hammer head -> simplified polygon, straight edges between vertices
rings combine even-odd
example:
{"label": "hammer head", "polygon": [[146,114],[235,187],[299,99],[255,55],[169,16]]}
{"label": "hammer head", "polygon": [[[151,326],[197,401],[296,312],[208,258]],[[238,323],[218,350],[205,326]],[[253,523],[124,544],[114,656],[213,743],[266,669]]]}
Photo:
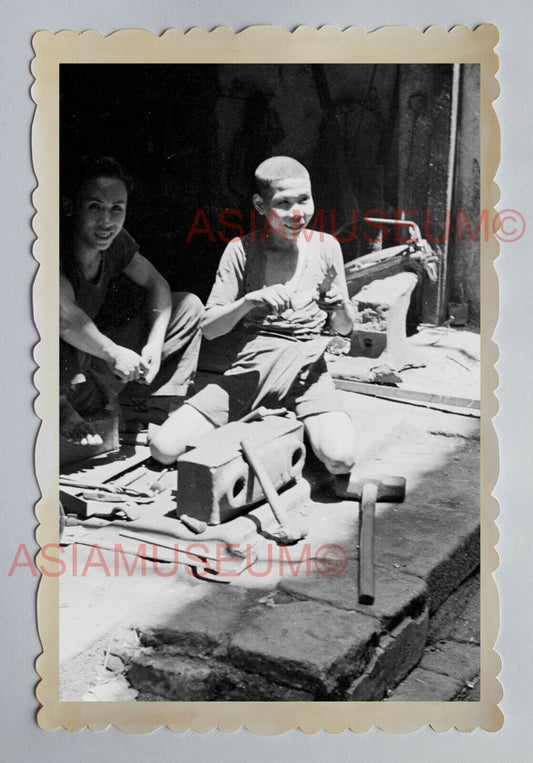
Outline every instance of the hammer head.
{"label": "hammer head", "polygon": [[405,478],[398,476],[385,475],[381,476],[370,476],[366,477],[355,472],[349,474],[339,475],[335,476],[335,494],[339,497],[357,501],[361,500],[362,491],[364,484],[374,484],[377,488],[377,502],[394,503],[399,503],[403,502],[405,495],[406,482]]}

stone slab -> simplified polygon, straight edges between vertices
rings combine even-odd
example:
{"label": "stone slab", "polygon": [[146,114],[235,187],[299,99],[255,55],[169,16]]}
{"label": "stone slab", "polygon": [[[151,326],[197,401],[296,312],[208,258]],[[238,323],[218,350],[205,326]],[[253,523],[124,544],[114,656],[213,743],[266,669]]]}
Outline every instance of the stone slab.
{"label": "stone slab", "polygon": [[346,559],[346,568],[334,576],[315,573],[282,580],[278,585],[280,590],[297,599],[309,599],[321,601],[335,607],[357,612],[376,618],[383,629],[391,628],[403,618],[407,616],[418,616],[425,607],[427,591],[425,583],[420,578],[405,574],[401,571],[376,565],[375,570],[375,601],[373,605],[363,605],[358,603],[358,560],[352,556]]}
{"label": "stone slab", "polygon": [[208,697],[212,696],[215,685],[215,676],[211,666],[201,661],[195,661],[184,657],[170,656],[144,649],[132,658],[127,670],[127,678],[132,686],[142,693],[146,692],[170,701],[195,701],[204,700]]}
{"label": "stone slab", "polygon": [[140,637],[142,645],[161,648],[172,647],[174,652],[195,657],[204,657],[211,654],[223,654],[227,649],[231,635],[238,626],[247,598],[247,591],[242,588],[217,586],[215,593],[202,599],[191,603],[184,608],[180,606],[174,611],[160,613],[156,621],[142,631]]}
{"label": "stone slab", "polygon": [[313,701],[315,698],[313,693],[293,688],[273,682],[256,673],[249,673],[238,670],[232,665],[219,665],[217,671],[217,687],[215,696],[208,699],[223,701],[292,701]]}
{"label": "stone slab", "polygon": [[[399,455],[395,462],[396,469],[407,475],[407,492],[404,505],[383,507],[376,518],[376,557],[382,565],[396,568],[425,580],[429,584],[430,612],[434,612],[442,603],[479,565],[480,558],[479,543],[479,443],[473,440],[432,435],[426,435],[406,449],[404,456]],[[421,473],[416,482],[410,478],[410,459]],[[380,465],[385,473],[389,473],[388,462],[385,457]],[[426,462],[424,454],[432,449],[434,452]]]}
{"label": "stone slab", "polygon": [[339,682],[349,684],[365,667],[377,642],[379,624],[375,619],[353,612],[349,612],[314,601],[303,601],[278,605],[266,610],[252,610],[232,639],[229,653],[230,659],[238,668],[251,672],[256,672],[274,682],[325,696],[339,688]]}
{"label": "stone slab", "polygon": [[428,589],[428,598],[431,613],[435,612],[453,591],[479,566],[480,556],[479,522],[465,517],[459,509],[450,506],[445,516],[434,517],[426,506],[415,507],[411,506],[406,516],[387,522],[378,522],[376,532],[376,554],[382,565],[420,578],[426,582]]}
{"label": "stone slab", "polygon": [[429,671],[419,667],[414,669],[409,675],[391,694],[385,701],[429,701],[433,702],[446,701],[451,701],[456,697],[464,686],[463,682],[458,679]]}
{"label": "stone slab", "polygon": [[442,641],[426,649],[420,664],[421,668],[459,679],[464,683],[478,675],[480,671],[480,648],[476,645],[463,643],[459,644],[452,641]]}

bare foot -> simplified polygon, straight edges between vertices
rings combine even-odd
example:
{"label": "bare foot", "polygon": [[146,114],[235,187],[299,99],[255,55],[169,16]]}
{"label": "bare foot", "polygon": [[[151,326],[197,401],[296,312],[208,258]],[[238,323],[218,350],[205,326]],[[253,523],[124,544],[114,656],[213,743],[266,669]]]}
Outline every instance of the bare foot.
{"label": "bare foot", "polygon": [[81,416],[63,396],[60,397],[60,433],[61,437],[68,441],[82,445],[99,445],[103,442],[101,436],[95,432],[94,427]]}

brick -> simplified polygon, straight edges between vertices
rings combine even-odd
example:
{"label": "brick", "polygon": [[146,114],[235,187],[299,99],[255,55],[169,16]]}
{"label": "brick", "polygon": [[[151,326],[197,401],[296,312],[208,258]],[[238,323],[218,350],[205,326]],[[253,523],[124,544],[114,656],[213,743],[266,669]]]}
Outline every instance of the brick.
{"label": "brick", "polygon": [[424,608],[426,597],[426,584],[417,577],[403,574],[399,570],[386,568],[376,565],[375,572],[375,601],[373,605],[361,605],[358,601],[358,563],[356,558],[348,557],[346,569],[339,574],[331,577],[317,572],[310,575],[303,575],[293,578],[286,578],[279,583],[279,589],[297,599],[311,599],[320,601],[342,609],[357,611],[376,618],[384,629],[392,627],[407,615],[418,616]]}
{"label": "brick", "polygon": [[355,612],[348,612],[315,601],[303,601],[277,605],[267,610],[251,611],[240,629],[232,638],[229,654],[231,661],[238,667],[249,672],[256,672],[276,683],[307,691],[325,695],[338,688],[339,683],[346,685],[362,672],[377,642],[379,623],[374,619]]}
{"label": "brick", "polygon": [[204,663],[183,657],[155,653],[151,650],[143,650],[133,657],[127,671],[127,677],[131,685],[142,694],[155,695],[169,701],[195,701],[204,700],[212,696],[215,683],[215,678],[212,668]]}
{"label": "brick", "polygon": [[356,679],[342,698],[349,701],[373,701],[382,699],[388,690],[402,680],[419,661],[425,647],[428,623],[428,613],[426,609],[417,619],[407,618],[390,633],[382,637],[369,665],[361,677]]}
{"label": "brick", "polygon": [[391,694],[385,701],[431,701],[435,702],[452,700],[456,697],[463,687],[463,683],[458,679],[428,671],[419,667],[414,669],[409,675]]}
{"label": "brick", "polygon": [[476,645],[463,643],[459,644],[452,641],[442,641],[426,649],[419,667],[458,679],[464,683],[478,675],[480,671],[480,648]]}
{"label": "brick", "polygon": [[203,657],[213,653],[220,655],[226,651],[232,633],[238,626],[246,601],[246,591],[242,588],[217,586],[215,595],[188,604],[184,609],[178,601],[175,612],[166,612],[140,634],[141,643],[145,646],[160,647],[172,647],[173,653],[188,655],[192,657]]}

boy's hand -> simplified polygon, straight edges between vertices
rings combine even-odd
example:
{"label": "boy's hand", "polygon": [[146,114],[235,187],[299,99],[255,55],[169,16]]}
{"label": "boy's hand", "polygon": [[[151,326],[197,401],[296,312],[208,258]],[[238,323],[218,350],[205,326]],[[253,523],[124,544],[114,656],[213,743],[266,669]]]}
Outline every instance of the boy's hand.
{"label": "boy's hand", "polygon": [[147,343],[142,350],[141,355],[142,366],[141,369],[141,376],[139,380],[142,383],[149,384],[152,382],[159,371],[161,364],[161,357],[162,347],[157,343]]}
{"label": "boy's hand", "polygon": [[320,303],[326,310],[333,310],[344,305],[345,303],[345,298],[343,293],[339,286],[334,283],[324,295],[321,295]]}
{"label": "boy's hand", "polygon": [[272,312],[282,312],[286,309],[291,307],[291,295],[285,286],[281,284],[277,284],[269,286],[257,291],[251,292],[245,295],[245,302],[249,303],[255,306],[260,306],[265,305],[271,308]]}
{"label": "boy's hand", "polygon": [[108,362],[113,372],[121,381],[125,383],[139,379],[143,373],[141,370],[144,365],[140,355],[133,351],[117,344],[110,353],[110,358]]}

